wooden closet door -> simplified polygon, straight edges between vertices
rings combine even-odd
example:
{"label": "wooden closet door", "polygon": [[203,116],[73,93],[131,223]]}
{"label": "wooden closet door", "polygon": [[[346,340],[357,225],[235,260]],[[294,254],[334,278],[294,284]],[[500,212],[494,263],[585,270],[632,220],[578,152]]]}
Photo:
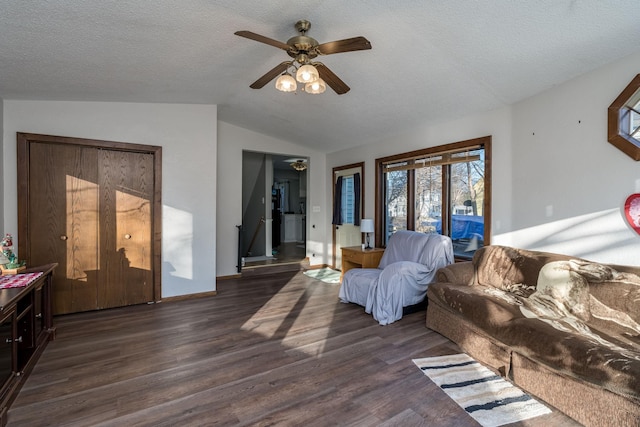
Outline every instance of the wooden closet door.
{"label": "wooden closet door", "polygon": [[100,266],[98,298],[98,308],[116,307],[153,301],[152,249],[152,226],[154,186],[154,161],[153,154],[100,149],[98,157],[98,172],[100,192]]}
{"label": "wooden closet door", "polygon": [[162,149],[158,146],[25,133],[17,133],[18,178],[18,255],[31,266],[58,262],[53,281],[54,315],[151,302],[161,297],[161,171]]}
{"label": "wooden closet door", "polygon": [[29,161],[32,166],[29,170],[29,207],[28,225],[32,238],[29,242],[30,265],[42,265],[54,262],[59,264],[55,274],[53,293],[53,309],[55,314],[69,313],[95,309],[97,301],[98,278],[97,273],[99,269],[97,243],[99,239],[98,228],[99,220],[98,209],[97,150],[73,145],[62,145],[51,143],[32,143],[29,152]]}

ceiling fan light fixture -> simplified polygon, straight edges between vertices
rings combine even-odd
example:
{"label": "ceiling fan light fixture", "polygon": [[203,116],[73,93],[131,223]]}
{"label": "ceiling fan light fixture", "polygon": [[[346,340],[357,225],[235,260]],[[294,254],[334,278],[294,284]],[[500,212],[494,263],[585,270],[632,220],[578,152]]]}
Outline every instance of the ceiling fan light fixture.
{"label": "ceiling fan light fixture", "polygon": [[320,78],[316,79],[318,80],[312,82],[306,83],[305,88],[305,92],[312,94],[320,94],[324,93],[326,89],[326,85],[324,81]]}
{"label": "ceiling fan light fixture", "polygon": [[260,89],[277,77],[276,88],[281,91],[288,92],[295,92],[297,88],[287,77],[280,77],[282,73],[292,76],[303,85],[302,89],[304,92],[306,84],[318,80],[322,76],[323,82],[310,88],[309,93],[316,94],[323,93],[327,85],[337,94],[341,95],[349,92],[350,88],[326,66],[319,62],[312,62],[316,57],[340,53],[367,50],[372,48],[371,44],[366,38],[361,36],[321,43],[306,34],[312,25],[306,20],[300,20],[294,25],[299,35],[290,38],[286,43],[246,30],[236,31],[235,35],[265,44],[285,51],[292,60],[281,62],[248,86],[253,89]]}
{"label": "ceiling fan light fixture", "polygon": [[319,74],[316,68],[310,64],[306,64],[301,66],[296,73],[296,80],[301,83],[307,83],[312,82],[319,79]]}
{"label": "ceiling fan light fixture", "polygon": [[277,78],[275,85],[276,89],[283,92],[295,92],[297,88],[296,80],[288,73],[286,72]]}
{"label": "ceiling fan light fixture", "polygon": [[291,163],[292,168],[293,168],[297,171],[303,171],[307,169],[307,164],[301,159]]}

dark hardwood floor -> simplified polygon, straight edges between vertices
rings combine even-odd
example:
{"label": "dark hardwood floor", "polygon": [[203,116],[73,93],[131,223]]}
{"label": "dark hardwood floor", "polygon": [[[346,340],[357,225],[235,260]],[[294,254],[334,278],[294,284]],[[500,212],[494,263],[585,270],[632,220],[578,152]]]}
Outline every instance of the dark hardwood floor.
{"label": "dark hardwood floor", "polygon": [[[161,426],[262,425],[324,426],[333,425],[382,426],[477,426],[475,422],[414,366],[412,358],[455,353],[459,351],[453,343],[425,327],[425,311],[414,313],[389,326],[380,326],[359,306],[340,303],[337,298],[339,287],[311,279],[297,271],[219,281],[217,296],[56,317],[57,338],[50,343],[9,411],[8,426]],[[515,424],[519,426],[573,426],[578,425],[555,410],[551,415]]]}

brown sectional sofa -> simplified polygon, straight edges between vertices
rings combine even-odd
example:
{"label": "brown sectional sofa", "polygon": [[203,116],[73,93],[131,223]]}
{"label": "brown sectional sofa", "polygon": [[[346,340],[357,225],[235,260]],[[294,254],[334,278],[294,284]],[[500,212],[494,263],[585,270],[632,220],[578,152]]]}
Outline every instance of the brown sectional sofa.
{"label": "brown sectional sofa", "polygon": [[477,250],[472,261],[453,264],[438,270],[435,282],[428,287],[427,326],[454,341],[468,354],[495,370],[522,388],[587,426],[640,426],[640,267],[597,264],[565,255],[524,250],[501,246],[488,246]]}

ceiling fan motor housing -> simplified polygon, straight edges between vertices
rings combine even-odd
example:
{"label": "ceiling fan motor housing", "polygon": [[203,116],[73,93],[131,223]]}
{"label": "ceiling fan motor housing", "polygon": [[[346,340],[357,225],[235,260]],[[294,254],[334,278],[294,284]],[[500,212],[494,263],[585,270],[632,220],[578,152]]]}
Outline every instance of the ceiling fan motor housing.
{"label": "ceiling fan motor housing", "polygon": [[288,45],[292,47],[287,53],[294,58],[301,53],[308,55],[309,59],[313,59],[318,55],[315,49],[319,44],[316,40],[310,37],[303,35],[290,38],[287,42]]}
{"label": "ceiling fan motor housing", "polygon": [[[301,57],[297,61],[302,64],[308,63],[310,59],[315,58],[318,54],[314,49],[320,44],[313,38],[306,36],[306,32],[310,29],[311,23],[306,20],[299,20],[295,25],[296,30],[301,34],[291,38],[286,42],[291,48],[288,52],[289,56],[294,57],[292,58]],[[306,59],[299,54],[307,54],[308,59]],[[301,58],[304,61],[300,61]]]}

